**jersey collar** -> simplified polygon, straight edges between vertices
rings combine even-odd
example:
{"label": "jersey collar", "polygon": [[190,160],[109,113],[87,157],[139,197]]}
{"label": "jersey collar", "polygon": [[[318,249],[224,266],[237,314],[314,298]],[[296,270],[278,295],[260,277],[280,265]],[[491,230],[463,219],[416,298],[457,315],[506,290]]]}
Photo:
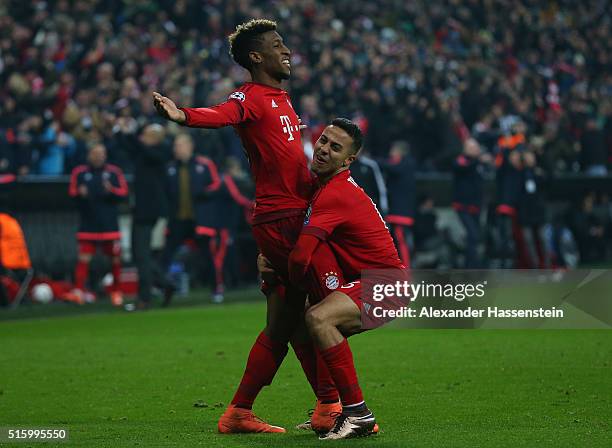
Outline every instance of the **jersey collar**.
{"label": "jersey collar", "polygon": [[326,182],[326,185],[332,183],[330,182],[335,182],[342,181],[347,179],[351,176],[350,169],[348,169],[334,175],[330,180]]}
{"label": "jersey collar", "polygon": [[286,93],[286,91],[280,88],[273,87],[266,84],[254,82],[255,81],[248,81],[244,83],[247,84],[258,86],[269,89],[275,91],[279,92]]}

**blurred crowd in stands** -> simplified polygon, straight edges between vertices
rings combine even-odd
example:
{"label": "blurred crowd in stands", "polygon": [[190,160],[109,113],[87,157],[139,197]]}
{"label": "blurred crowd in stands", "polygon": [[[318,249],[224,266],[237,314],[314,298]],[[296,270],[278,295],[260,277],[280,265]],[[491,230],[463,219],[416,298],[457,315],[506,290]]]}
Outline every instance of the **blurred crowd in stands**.
{"label": "blurred crowd in stands", "polygon": [[[580,205],[557,216],[547,213],[546,180],[575,172],[591,177],[605,176],[612,167],[612,17],[606,0],[569,1],[493,0],[371,1],[257,0],[35,0],[21,3],[13,0],[0,4],[0,176],[62,176],[89,162],[90,149],[103,144],[106,159],[127,174],[138,174],[139,146],[165,145],[167,157],[158,175],[175,177],[182,163],[195,164],[194,179],[213,164],[226,181],[225,194],[206,200],[236,204],[231,231],[221,238],[223,225],[196,224],[198,211],[176,196],[169,222],[176,225],[179,213],[188,217],[190,235],[195,232],[214,258],[235,231],[241,208],[248,207],[250,190],[240,143],[232,129],[190,131],[159,118],[153,106],[150,93],[157,90],[184,106],[206,106],[221,102],[248,76],[228,55],[227,36],[238,24],[252,17],[274,18],[292,54],[292,78],[286,85],[304,125],[306,153],[330,118],[343,115],[357,121],[367,136],[362,158],[352,167],[353,175],[380,207],[406,264],[418,267],[574,267],[578,260],[597,262],[606,260],[612,233],[612,205],[608,191],[585,191]],[[465,233],[459,242],[440,228],[433,198],[415,194],[415,174],[427,172],[453,172],[453,207]],[[496,199],[484,198],[483,181],[496,178]],[[174,241],[164,253],[162,268],[170,266],[169,254],[177,250]],[[215,240],[197,231],[198,227],[215,227]],[[190,195],[185,178],[173,187]],[[141,230],[143,241],[150,237],[150,219]],[[181,162],[184,145],[195,151]],[[180,225],[171,229],[184,238]],[[146,126],[160,125],[154,132]]]}
{"label": "blurred crowd in stands", "polygon": [[[134,116],[140,126],[157,120],[150,101],[150,91],[159,90],[182,105],[208,105],[222,101],[247,74],[229,58],[226,37],[240,21],[253,17],[273,17],[292,52],[293,75],[288,87],[302,119],[314,132],[332,116],[359,117],[367,129],[367,147],[372,154],[385,156],[394,140],[407,140],[412,144],[419,171],[449,171],[467,136],[472,134],[492,152],[500,136],[511,135],[517,121],[524,122],[526,143],[535,151],[540,166],[550,174],[581,171],[602,175],[610,165],[612,138],[611,16],[605,0],[535,2],[526,0],[338,1],[170,0],[78,0],[36,1],[4,1],[0,15],[0,170],[24,174],[64,175],[85,159],[85,147],[94,141],[111,139],[119,117]],[[216,160],[223,154],[239,155],[239,143],[230,132],[199,133],[197,148]],[[121,148],[109,149],[109,159],[130,173],[130,165]]]}

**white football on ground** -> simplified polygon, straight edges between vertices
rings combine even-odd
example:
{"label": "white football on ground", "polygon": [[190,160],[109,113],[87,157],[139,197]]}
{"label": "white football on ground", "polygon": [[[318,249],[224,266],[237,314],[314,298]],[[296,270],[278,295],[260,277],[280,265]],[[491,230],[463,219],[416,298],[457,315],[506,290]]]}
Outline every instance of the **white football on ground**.
{"label": "white football on ground", "polygon": [[38,303],[45,304],[50,303],[53,299],[53,293],[52,289],[48,284],[44,283],[40,283],[32,287],[31,294],[33,300]]}

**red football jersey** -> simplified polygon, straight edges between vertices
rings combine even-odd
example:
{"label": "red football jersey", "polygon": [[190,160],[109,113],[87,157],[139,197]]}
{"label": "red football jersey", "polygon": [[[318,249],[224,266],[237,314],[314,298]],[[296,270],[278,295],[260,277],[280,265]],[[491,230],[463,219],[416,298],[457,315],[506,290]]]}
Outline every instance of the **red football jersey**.
{"label": "red football jersey", "polygon": [[358,186],[350,175],[350,171],[346,170],[336,175],[316,192],[306,216],[302,233],[312,235],[328,242],[336,255],[339,264],[347,280],[358,278],[364,269],[390,269],[403,268],[393,241],[384,221],[370,197]]}
{"label": "red football jersey", "polygon": [[229,96],[226,102],[210,108],[181,108],[187,116],[186,126],[196,127],[217,128],[230,125],[235,128],[241,139],[248,158],[255,183],[255,209],[253,222],[256,224],[303,212],[312,196],[314,182],[307,165],[307,160],[303,150],[298,117],[290,101],[288,94],[284,90],[256,83],[247,82]]}

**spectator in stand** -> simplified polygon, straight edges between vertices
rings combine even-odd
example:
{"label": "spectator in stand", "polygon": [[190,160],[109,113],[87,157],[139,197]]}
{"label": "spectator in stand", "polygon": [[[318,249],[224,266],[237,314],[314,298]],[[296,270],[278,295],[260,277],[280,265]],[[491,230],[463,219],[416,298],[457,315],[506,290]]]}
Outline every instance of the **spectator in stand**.
{"label": "spectator in stand", "polygon": [[132,251],[133,259],[138,271],[138,302],[127,309],[145,310],[151,306],[153,285],[163,289],[164,296],[162,306],[166,306],[170,303],[175,290],[174,286],[167,278],[154,257],[151,246],[151,239],[154,228],[160,218],[168,216],[168,205],[165,188],[165,177],[166,165],[170,159],[170,149],[165,143],[165,130],[160,124],[149,124],[137,136],[136,131],[137,125],[134,119],[122,117],[118,121],[117,145],[123,147],[131,158],[134,169],[134,203],[132,219]]}
{"label": "spectator in stand", "polygon": [[113,165],[106,163],[106,149],[104,145],[98,143],[93,145],[89,150],[88,157],[88,164],[75,167],[71,175],[69,193],[76,201],[80,217],[80,225],[76,236],[78,243],[78,258],[75,274],[75,294],[81,298],[81,303],[95,300],[95,296],[85,290],[91,260],[97,249],[101,249],[104,254],[111,258],[113,282],[111,293],[111,301],[114,306],[121,306],[123,302],[122,293],[120,289],[121,265],[121,256],[120,235],[118,221],[118,202],[126,199],[128,194],[128,186],[121,169]]}
{"label": "spectator in stand", "polygon": [[492,156],[486,152],[482,152],[480,145],[475,139],[469,138],[464,142],[463,151],[455,160],[453,170],[453,200],[452,205],[459,217],[466,233],[464,269],[478,269],[483,267],[479,254],[479,247],[482,241],[480,220],[483,201],[484,173],[486,166],[492,164]]}
{"label": "spectator in stand", "polygon": [[390,225],[390,231],[402,262],[407,268],[411,266],[410,255],[414,248],[414,241],[412,231],[414,223],[416,192],[415,173],[416,169],[415,162],[410,152],[409,144],[404,141],[396,141],[389,151],[389,158],[380,164],[386,177],[386,182],[388,194],[389,211],[384,220]]}
{"label": "spectator in stand", "polygon": [[211,160],[203,156],[194,156],[194,145],[192,137],[186,133],[179,133],[174,140],[174,160],[168,165],[166,177],[167,183],[167,191],[170,205],[167,237],[163,260],[164,266],[167,270],[178,248],[187,239],[195,238],[204,264],[203,273],[210,273],[210,279],[205,278],[205,283],[215,284],[212,279],[214,267],[210,250],[210,239],[216,236],[213,194],[219,189],[221,183],[216,166]]}
{"label": "spectator in stand", "polygon": [[52,176],[64,175],[65,160],[73,157],[76,151],[76,143],[73,136],[63,131],[59,122],[55,121],[44,130],[41,140],[42,149],[38,163],[37,174]]}
{"label": "spectator in stand", "polygon": [[[160,2],[44,1],[12,2],[0,17],[0,129],[14,129],[33,116],[42,117],[47,110],[60,123],[67,110],[76,108],[81,122],[103,137],[108,127],[102,117],[120,100],[126,100],[139,126],[156,119],[148,99],[152,90],[162,91],[182,104],[214,104],[231,92],[234,86],[244,80],[242,72],[232,69],[225,38],[229,30],[249,16],[267,16],[284,23],[290,37],[289,47],[302,49],[293,55],[292,97],[295,103],[317,104],[300,111],[310,126],[328,122],[329,114],[351,116],[361,112],[369,125],[366,146],[387,149],[398,139],[411,141],[418,164],[432,170],[448,169],[465,130],[483,123],[493,135],[502,132],[504,117],[518,115],[528,123],[533,135],[543,135],[551,128],[550,142],[579,143],[591,115],[601,122],[606,142],[611,142],[609,56],[612,52],[611,26],[606,1],[592,0],[546,3],[523,0],[398,2],[394,0],[375,0],[367,2],[279,1],[268,3],[252,0],[233,2]],[[207,142],[211,154],[220,153],[225,141]],[[81,126],[64,130],[80,141]],[[390,12],[385,21],[373,20],[381,10]],[[575,170],[573,162],[554,167],[563,171]]]}

